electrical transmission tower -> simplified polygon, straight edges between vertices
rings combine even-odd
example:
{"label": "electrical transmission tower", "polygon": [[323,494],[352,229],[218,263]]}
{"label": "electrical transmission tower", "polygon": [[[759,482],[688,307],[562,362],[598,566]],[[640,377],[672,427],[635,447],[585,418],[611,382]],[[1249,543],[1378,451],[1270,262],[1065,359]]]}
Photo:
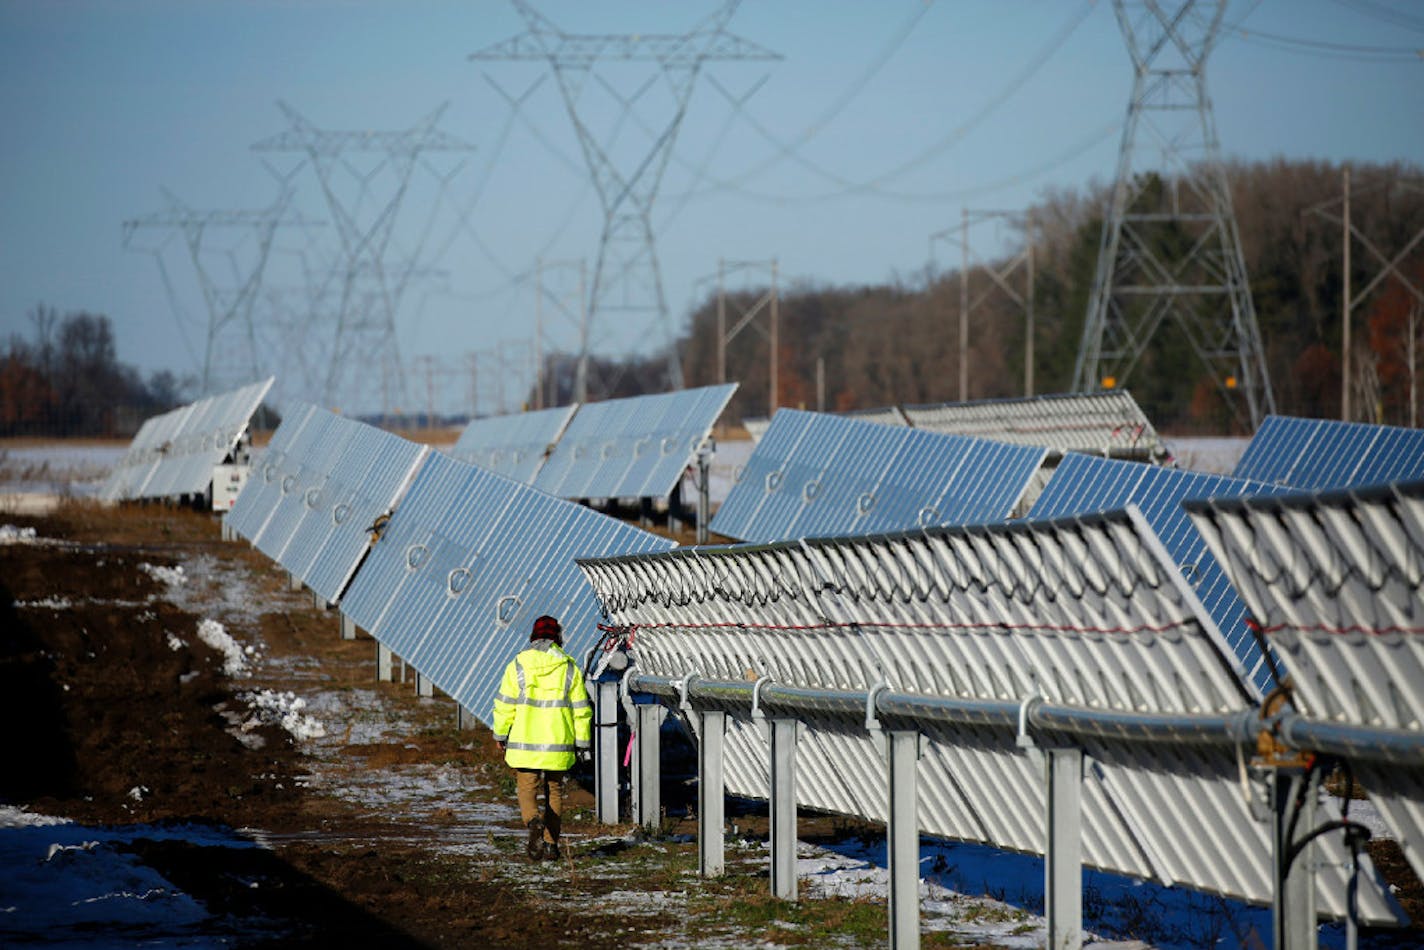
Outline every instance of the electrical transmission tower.
{"label": "electrical transmission tower", "polygon": [[[249,379],[260,378],[265,357],[253,317],[253,306],[260,292],[274,234],[279,225],[305,222],[285,217],[291,194],[284,188],[269,209],[242,211],[201,211],[189,208],[167,190],[162,190],[169,209],[122,222],[124,248],[133,248],[136,232],[151,229],[179,232],[183,238],[208,312],[207,333],[201,364],[200,395],[208,395],[232,381],[217,378],[220,363],[246,367],[240,373],[250,373]],[[215,229],[246,231],[255,236],[255,251],[245,263],[239,262],[235,249],[226,248],[232,285],[214,274],[213,257],[221,252],[207,240]],[[170,301],[176,305],[177,298],[159,249],[150,249],[156,256]]]}
{"label": "electrical transmission tower", "polygon": [[[435,128],[447,106],[442,106],[408,129],[396,131],[331,131],[317,128],[288,104],[278,103],[292,127],[253,145],[253,151],[299,153],[316,173],[340,242],[339,255],[331,272],[324,277],[318,298],[336,297],[330,306],[335,324],[320,397],[326,405],[336,405],[343,394],[346,373],[360,364],[380,367],[387,404],[392,381],[400,393],[400,402],[408,402],[395,322],[403,297],[411,281],[420,275],[419,257],[429,231],[420,237],[414,250],[402,253],[393,240],[403,201],[408,196],[417,164],[434,174],[442,191],[461,166],[442,174],[429,165],[429,152],[472,152],[474,147]],[[374,212],[363,212],[372,180],[388,171],[391,185],[385,197],[373,200]],[[356,177],[360,186],[353,200],[337,182],[338,169]],[[355,168],[349,156],[360,153],[375,157],[376,165],[363,173]]]}
{"label": "electrical transmission tower", "polygon": [[[773,60],[781,57],[724,31],[740,0],[730,0],[687,34],[583,35],[566,34],[524,0],[512,0],[528,27],[525,33],[470,55],[471,60],[545,61],[554,74],[602,206],[604,218],[588,307],[589,326],[595,326],[599,315],[613,311],[650,314],[667,341],[669,387],[675,390],[683,386],[682,370],[661,277],[651,214],[693,88],[704,63],[715,60]],[[612,61],[655,63],[672,94],[672,114],[645,150],[620,165],[595,135],[579,111],[581,94],[596,65]],[[587,401],[588,343],[580,354],[575,387],[575,401]],[[625,115],[632,109],[632,99],[620,99]]]}
{"label": "electrical transmission tower", "polygon": [[[1275,407],[1232,203],[1221,159],[1205,74],[1206,59],[1218,38],[1227,0],[1114,0],[1114,9],[1136,70],[1108,218],[1104,225],[1092,295],[1075,368],[1074,389],[1081,392],[1127,385],[1163,324],[1170,318],[1209,372],[1226,404],[1254,427]],[[1180,372],[1180,367],[1155,367],[1155,373]]]}

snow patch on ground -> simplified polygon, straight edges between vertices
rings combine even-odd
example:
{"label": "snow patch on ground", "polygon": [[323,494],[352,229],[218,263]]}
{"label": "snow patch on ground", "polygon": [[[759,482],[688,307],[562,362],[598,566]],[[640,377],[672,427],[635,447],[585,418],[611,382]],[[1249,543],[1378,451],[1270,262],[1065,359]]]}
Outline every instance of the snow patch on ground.
{"label": "snow patch on ground", "polygon": [[295,696],[293,692],[279,693],[270,690],[241,693],[238,697],[248,703],[253,715],[243,727],[245,731],[264,725],[273,724],[278,725],[299,741],[303,741],[322,737],[326,735],[325,727],[321,721],[301,711],[306,705],[303,699]]}
{"label": "snow patch on ground", "polygon": [[187,579],[182,565],[171,566],[157,565],[142,561],[137,567],[142,571],[160,583],[164,584],[171,588],[183,586]]}
{"label": "snow patch on ground", "polygon": [[32,527],[19,527],[6,524],[0,526],[0,544],[32,544],[38,542],[36,529]]}
{"label": "snow patch on ground", "polygon": [[142,933],[146,945],[191,945],[194,929],[213,920],[207,909],[124,848],[137,840],[180,840],[213,847],[250,848],[254,842],[217,827],[189,825],[88,826],[0,805],[0,866],[7,870],[0,878],[0,944],[9,944],[9,938],[28,941],[43,933],[45,945],[76,947],[111,947],[125,943],[124,932]]}
{"label": "snow patch on ground", "polygon": [[260,654],[251,646],[244,647],[230,636],[222,624],[214,620],[205,618],[198,623],[197,634],[199,639],[213,649],[223,654],[224,658],[223,672],[232,677],[247,677],[252,675],[248,665],[249,660],[256,661],[260,660]]}
{"label": "snow patch on ground", "polygon": [[22,608],[60,610],[70,609],[74,603],[66,598],[48,597],[40,600],[17,602],[15,606]]}
{"label": "snow patch on ground", "polygon": [[186,641],[177,636],[171,632],[166,632],[166,644],[170,650],[176,652],[183,649],[188,645]]}

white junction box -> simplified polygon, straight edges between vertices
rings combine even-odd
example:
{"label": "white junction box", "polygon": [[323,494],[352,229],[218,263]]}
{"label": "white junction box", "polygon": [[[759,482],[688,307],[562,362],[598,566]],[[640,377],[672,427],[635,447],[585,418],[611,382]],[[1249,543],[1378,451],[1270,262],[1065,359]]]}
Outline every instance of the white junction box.
{"label": "white junction box", "polygon": [[214,467],[212,486],[212,510],[225,512],[231,510],[249,474],[250,466],[243,464],[220,464]]}

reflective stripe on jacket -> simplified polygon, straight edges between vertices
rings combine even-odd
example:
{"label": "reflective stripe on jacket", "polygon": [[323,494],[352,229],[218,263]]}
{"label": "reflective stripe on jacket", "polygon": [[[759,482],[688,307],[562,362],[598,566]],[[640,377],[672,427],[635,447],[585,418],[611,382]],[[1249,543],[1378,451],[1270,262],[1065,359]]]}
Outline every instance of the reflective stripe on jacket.
{"label": "reflective stripe on jacket", "polygon": [[576,749],[591,747],[592,705],[588,697],[581,672],[573,659],[552,641],[540,639],[518,654],[505,670],[499,693],[494,699],[492,720],[495,738],[506,745],[505,761],[513,768],[566,770],[574,766]]}

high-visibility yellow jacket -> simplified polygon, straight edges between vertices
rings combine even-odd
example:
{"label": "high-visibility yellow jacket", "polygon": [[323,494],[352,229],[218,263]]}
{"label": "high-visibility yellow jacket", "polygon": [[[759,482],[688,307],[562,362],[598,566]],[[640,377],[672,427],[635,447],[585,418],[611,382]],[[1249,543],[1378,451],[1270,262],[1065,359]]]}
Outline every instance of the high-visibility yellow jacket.
{"label": "high-visibility yellow jacket", "polygon": [[495,738],[505,744],[505,761],[513,768],[552,770],[568,770],[574,765],[577,750],[591,747],[592,708],[578,664],[560,647],[548,639],[533,642],[506,667],[499,693],[494,699],[492,720]]}

